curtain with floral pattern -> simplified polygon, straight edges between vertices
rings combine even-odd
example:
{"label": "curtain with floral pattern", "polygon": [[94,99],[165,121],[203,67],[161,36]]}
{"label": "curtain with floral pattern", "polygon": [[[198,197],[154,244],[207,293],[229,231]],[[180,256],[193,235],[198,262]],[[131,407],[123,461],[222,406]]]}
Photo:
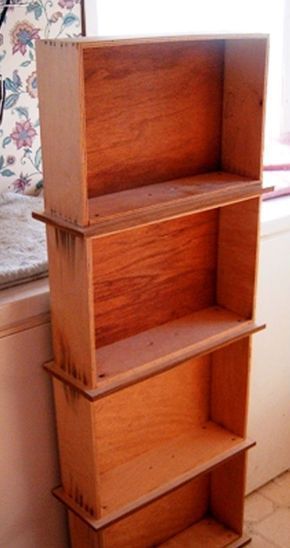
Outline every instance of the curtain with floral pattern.
{"label": "curtain with floral pattern", "polygon": [[[43,183],[37,88],[37,77],[35,57],[35,40],[42,38],[74,37],[81,34],[81,0],[17,0],[13,0],[7,11],[5,19],[0,31],[0,72],[5,82],[5,98],[2,122],[0,128],[0,192],[7,191],[13,191],[26,194],[38,194],[41,190]],[[0,0],[0,11],[1,5],[5,5],[5,0]]]}

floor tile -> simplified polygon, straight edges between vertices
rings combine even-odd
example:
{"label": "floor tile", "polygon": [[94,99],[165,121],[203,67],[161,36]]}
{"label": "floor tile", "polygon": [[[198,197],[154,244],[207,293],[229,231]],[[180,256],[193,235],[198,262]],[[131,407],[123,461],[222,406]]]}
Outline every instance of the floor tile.
{"label": "floor tile", "polygon": [[259,521],[266,517],[272,513],[274,509],[273,503],[264,497],[258,492],[254,492],[254,493],[250,495],[246,498],[245,505],[245,518],[246,522],[248,521],[255,522]]}
{"label": "floor tile", "polygon": [[290,471],[288,471],[275,478],[274,482],[279,484],[282,485],[288,485],[289,489],[290,487]]}
{"label": "floor tile", "polygon": [[267,541],[267,540],[259,535],[255,534],[251,534],[251,538],[252,540],[250,544],[247,546],[250,548],[277,548],[277,545],[272,543],[272,542]]}
{"label": "floor tile", "polygon": [[255,525],[255,532],[261,535],[270,542],[274,543],[281,548],[290,548],[290,508],[277,508],[275,512],[274,512],[269,516]]}
{"label": "floor tile", "polygon": [[[286,506],[290,507],[290,477],[284,476],[286,477],[280,477],[260,488],[258,492],[265,497],[266,497],[278,505],[282,506]],[[289,548],[290,546],[290,540],[289,542]]]}

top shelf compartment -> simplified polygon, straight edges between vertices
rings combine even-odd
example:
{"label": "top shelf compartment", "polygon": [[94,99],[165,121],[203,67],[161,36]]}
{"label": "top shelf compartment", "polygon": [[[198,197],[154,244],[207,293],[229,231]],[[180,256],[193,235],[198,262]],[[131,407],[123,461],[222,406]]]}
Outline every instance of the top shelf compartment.
{"label": "top shelf compartment", "polygon": [[260,180],[265,57],[267,50],[267,38],[259,36],[210,37],[185,37],[140,40],[90,41],[85,40],[65,41],[40,41],[37,45],[37,57],[40,76],[39,83],[45,182],[45,215],[60,222],[67,222],[78,227],[92,226],[93,230],[105,220],[136,224],[135,216],[145,215],[145,219],[169,218],[179,213],[220,205],[214,192],[232,196],[233,201],[257,194]]}

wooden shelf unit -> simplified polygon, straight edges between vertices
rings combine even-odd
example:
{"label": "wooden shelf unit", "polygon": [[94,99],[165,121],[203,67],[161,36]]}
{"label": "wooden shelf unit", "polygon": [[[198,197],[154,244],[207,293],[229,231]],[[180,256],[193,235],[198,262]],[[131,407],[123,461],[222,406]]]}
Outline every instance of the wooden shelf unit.
{"label": "wooden shelf unit", "polygon": [[152,546],[239,547],[250,541],[243,534],[243,504],[247,450],[254,444],[246,438],[247,404],[251,335],[264,327],[254,321],[255,284],[261,183],[261,158],[267,36],[242,36],[204,36],[118,40],[43,40],[37,44],[38,74],[45,181],[45,212],[34,216],[47,224],[54,360],[45,366],[53,376],[61,470],[61,485],[53,492],[68,508],[72,548],[148,548]]}

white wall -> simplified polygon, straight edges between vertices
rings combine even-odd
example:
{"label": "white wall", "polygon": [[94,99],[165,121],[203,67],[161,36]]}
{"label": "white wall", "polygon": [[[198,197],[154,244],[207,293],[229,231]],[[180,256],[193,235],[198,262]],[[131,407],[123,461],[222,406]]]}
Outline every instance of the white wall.
{"label": "white wall", "polygon": [[287,137],[289,143],[290,131],[290,58],[289,54],[290,48],[290,4],[289,0],[285,0],[285,6],[284,29],[284,45],[283,58],[284,70],[282,76],[282,101],[283,107],[282,116],[280,121],[281,125],[281,132]]}

